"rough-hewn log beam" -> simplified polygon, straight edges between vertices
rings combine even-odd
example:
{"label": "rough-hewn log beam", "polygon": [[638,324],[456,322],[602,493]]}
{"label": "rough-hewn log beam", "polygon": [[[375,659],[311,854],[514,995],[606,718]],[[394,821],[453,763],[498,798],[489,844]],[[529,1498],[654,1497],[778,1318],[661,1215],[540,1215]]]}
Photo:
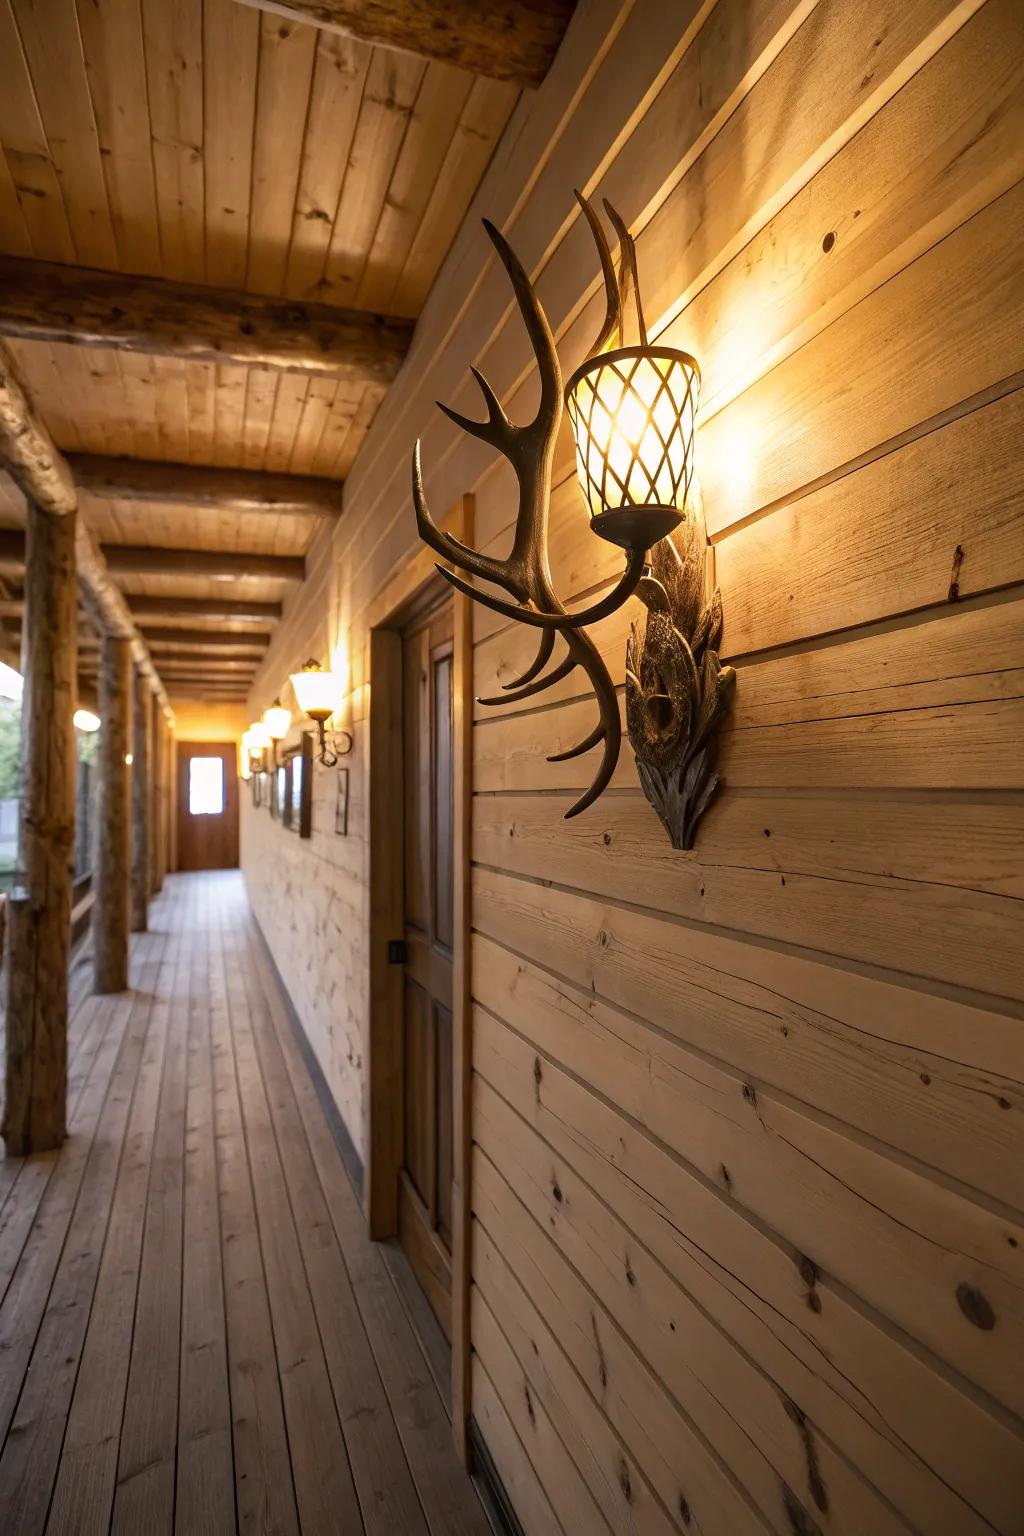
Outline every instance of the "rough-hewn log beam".
{"label": "rough-hewn log beam", "polygon": [[451,63],[484,76],[536,87],[541,83],[553,59],[575,5],[573,0],[454,0],[242,0],[250,5],[381,46]]}
{"label": "rough-hewn log beam", "polygon": [[[262,661],[261,657],[240,655],[214,650],[189,650],[171,651],[159,657],[161,674],[165,679],[184,668],[191,670],[209,669],[212,675],[228,672],[243,672],[251,675]],[[95,656],[79,657],[79,671],[86,673],[98,670],[99,662]]]}
{"label": "rough-hewn log beam", "polygon": [[[107,543],[95,548],[109,572],[139,575],[171,575],[210,579],[231,578],[251,578],[301,581],[305,576],[305,563],[303,557],[232,551],[228,552],[126,545]],[[17,571],[25,563],[25,538],[20,529],[1,529],[0,534],[0,571]]]}
{"label": "rough-hewn log beam", "polygon": [[0,258],[0,334],[17,339],[54,342],[174,357],[189,361],[216,362],[327,376],[352,382],[386,384],[394,380],[413,334],[411,322],[318,304],[268,298],[244,293],[4,256]]}
{"label": "rough-hewn log beam", "polygon": [[142,627],[147,643],[154,653],[170,653],[182,647],[192,650],[201,650],[241,652],[264,651],[271,641],[268,633],[244,633],[152,626],[144,623]]}
{"label": "rough-hewn log beam", "polygon": [[305,573],[304,558],[260,553],[199,550],[104,544],[102,550],[109,569],[118,573],[187,576],[199,578],[252,578],[303,581]]}
{"label": "rough-hewn log beam", "polygon": [[268,621],[275,622],[281,618],[283,610],[281,602],[247,601],[239,599],[142,596],[132,595],[127,600],[131,613],[136,617],[168,619],[183,617],[216,620],[231,620],[264,624]]}
{"label": "rough-hewn log beam", "polygon": [[292,514],[335,519],[342,511],[343,481],[323,478],[204,466],[184,465],[101,455],[70,453],[67,460],[80,493],[111,499],[243,513]]}
{"label": "rough-hewn log beam", "polygon": [[136,668],[134,679],[134,692],[132,726],[132,796],[131,813],[132,835],[131,874],[131,929],[136,932],[145,932],[147,927],[150,874],[150,815],[151,807],[150,784],[151,691],[147,677]]}
{"label": "rough-hewn log beam", "polygon": [[[63,517],[77,512],[77,493],[66,461],[53,443],[45,424],[37,417],[17,375],[17,371],[7,349],[0,342],[0,464],[12,477],[30,503]],[[76,565],[84,602],[105,632],[123,635],[130,640],[134,662],[148,675],[164,709],[170,708],[144,641],[134,625],[123,595],[111,579],[98,545],[81,518],[75,517]]]}
{"label": "rough-hewn log beam", "polygon": [[67,1043],[67,986],[72,898],[72,853],[74,834],[75,748],[72,720],[75,695],[77,606],[74,511],[59,513],[28,503],[21,731],[22,777],[18,862],[22,883],[11,897],[6,1039],[4,1138],[8,1157],[59,1147],[65,1135]]}
{"label": "rough-hewn log beam", "polygon": [[102,726],[98,741],[97,834],[93,917],[94,987],[99,994],[123,991],[128,985],[129,879],[129,852],[130,842],[129,797],[130,771],[126,763],[131,705],[131,654],[128,640],[119,636],[105,636],[102,645],[99,710]]}

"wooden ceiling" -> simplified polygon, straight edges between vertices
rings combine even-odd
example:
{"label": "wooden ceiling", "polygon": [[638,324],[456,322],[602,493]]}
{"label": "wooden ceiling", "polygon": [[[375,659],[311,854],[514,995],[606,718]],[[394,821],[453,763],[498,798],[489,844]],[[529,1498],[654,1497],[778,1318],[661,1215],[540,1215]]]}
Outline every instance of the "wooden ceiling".
{"label": "wooden ceiling", "polygon": [[[499,0],[491,9],[463,0],[345,0],[262,9],[233,0],[0,0],[0,333],[40,418],[72,462],[82,510],[141,626],[187,628],[194,658],[197,630],[267,632],[323,519],[341,514],[339,492],[404,351],[412,326],[519,94],[542,77],[564,28],[573,0]],[[0,585],[0,617],[11,649],[19,604],[16,547],[8,540]],[[24,525],[22,494],[0,474],[0,531]],[[237,691],[244,693],[256,656],[238,671]],[[211,648],[211,675],[225,675]],[[312,11],[325,28],[297,18]]]}

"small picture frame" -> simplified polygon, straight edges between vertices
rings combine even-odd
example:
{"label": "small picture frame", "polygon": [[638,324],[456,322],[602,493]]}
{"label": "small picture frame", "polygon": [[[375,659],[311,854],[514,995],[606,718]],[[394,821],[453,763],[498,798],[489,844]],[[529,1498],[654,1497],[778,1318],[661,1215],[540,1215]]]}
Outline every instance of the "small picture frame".
{"label": "small picture frame", "polygon": [[348,832],[349,786],[349,770],[346,766],[337,769],[337,784],[334,831],[336,835],[347,836]]}
{"label": "small picture frame", "polygon": [[287,826],[288,798],[288,774],[286,765],[278,765],[274,778],[273,795],[274,805],[271,811],[283,824]]}
{"label": "small picture frame", "polygon": [[253,808],[259,808],[262,803],[262,774],[258,773],[252,773],[250,779],[252,802]]}

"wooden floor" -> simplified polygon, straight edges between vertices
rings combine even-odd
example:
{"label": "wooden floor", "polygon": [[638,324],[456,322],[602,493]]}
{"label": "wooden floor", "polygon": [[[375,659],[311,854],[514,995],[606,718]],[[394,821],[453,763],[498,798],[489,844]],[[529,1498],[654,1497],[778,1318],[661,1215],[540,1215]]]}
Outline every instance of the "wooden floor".
{"label": "wooden floor", "polygon": [[79,975],[73,989],[68,1140],[60,1153],[0,1163],[0,1527],[7,1536],[35,1533],[285,1533],[482,1535],[490,1529],[472,1486],[455,1459],[445,1410],[392,1275],[387,1252],[368,1242],[358,1201],[283,1006],[237,873],[172,876],[151,908],[151,931],[134,941],[131,993],[95,998]]}

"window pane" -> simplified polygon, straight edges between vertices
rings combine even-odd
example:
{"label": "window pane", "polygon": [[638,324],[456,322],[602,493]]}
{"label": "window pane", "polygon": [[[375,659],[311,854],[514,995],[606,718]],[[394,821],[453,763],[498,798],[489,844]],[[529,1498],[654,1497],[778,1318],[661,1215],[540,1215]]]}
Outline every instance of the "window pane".
{"label": "window pane", "polygon": [[224,769],[222,757],[191,757],[189,768],[189,810],[191,815],[220,815],[224,808]]}

